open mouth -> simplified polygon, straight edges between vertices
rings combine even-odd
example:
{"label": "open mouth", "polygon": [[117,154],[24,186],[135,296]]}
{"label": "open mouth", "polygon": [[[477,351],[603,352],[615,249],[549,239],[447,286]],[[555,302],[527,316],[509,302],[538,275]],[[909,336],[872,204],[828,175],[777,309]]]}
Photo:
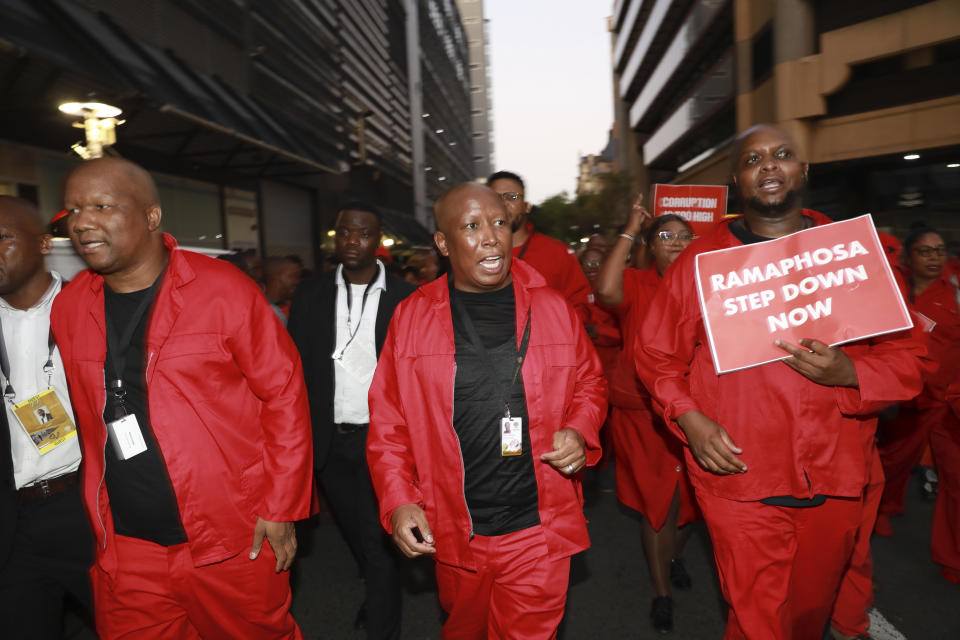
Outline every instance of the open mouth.
{"label": "open mouth", "polygon": [[493,274],[499,273],[503,266],[504,261],[502,256],[489,256],[482,259],[479,264],[482,270],[488,273]]}
{"label": "open mouth", "polygon": [[759,191],[767,193],[774,193],[780,191],[784,185],[784,181],[782,179],[774,177],[768,177],[760,181],[758,185]]}

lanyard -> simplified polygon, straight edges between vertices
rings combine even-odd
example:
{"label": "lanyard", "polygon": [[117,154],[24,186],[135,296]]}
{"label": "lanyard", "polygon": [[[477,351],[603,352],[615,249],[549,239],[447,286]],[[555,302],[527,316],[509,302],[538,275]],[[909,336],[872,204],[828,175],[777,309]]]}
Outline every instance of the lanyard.
{"label": "lanyard", "polygon": [[366,286],[363,294],[360,314],[355,327],[351,331],[350,324],[350,320],[352,309],[352,285],[347,279],[345,274],[341,271],[341,275],[343,279],[346,291],[347,305],[347,311],[346,324],[349,337],[346,343],[332,355],[332,359],[341,361],[346,350],[352,343],[357,335],[362,324],[366,304],[368,296],[379,276],[379,266],[377,273]]}
{"label": "lanyard", "polygon": [[[5,383],[3,390],[3,396],[12,403],[16,395],[11,380],[11,370],[8,353],[2,331],[2,324],[0,324],[0,373],[2,373]],[[52,377],[54,366],[52,357],[56,345],[51,329],[48,333],[48,357],[42,369],[48,376],[48,387],[52,385]]]}
{"label": "lanyard", "polygon": [[[494,369],[488,351],[485,347],[463,303],[453,305],[454,294],[453,279],[449,278],[448,283],[450,293],[451,305],[456,311],[466,332],[466,336],[478,353],[486,369],[494,375]],[[504,417],[510,418],[510,409],[507,394],[508,390],[515,385],[524,360],[529,342],[531,323],[529,310],[528,310],[520,347],[517,352],[515,364],[509,388],[505,388],[498,381],[500,401],[505,407]]]}
{"label": "lanyard", "polygon": [[113,370],[114,378],[108,381],[108,386],[112,391],[116,402],[115,413],[118,419],[128,413],[125,406],[126,389],[124,387],[123,378],[128,350],[132,341],[133,335],[154,299],[156,291],[163,279],[165,270],[158,277],[148,290],[138,305],[124,330],[123,334],[119,335],[109,313],[105,313],[106,331],[106,339],[108,347],[108,352]]}
{"label": "lanyard", "polygon": [[534,229],[530,234],[525,242],[522,247],[521,250],[517,256],[517,258],[522,260],[529,247],[532,237],[537,233]]}

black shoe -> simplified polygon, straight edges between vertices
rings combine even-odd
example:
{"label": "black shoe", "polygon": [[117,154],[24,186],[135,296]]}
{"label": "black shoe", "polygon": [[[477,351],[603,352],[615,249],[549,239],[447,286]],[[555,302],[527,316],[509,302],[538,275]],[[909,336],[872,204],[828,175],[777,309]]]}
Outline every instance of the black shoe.
{"label": "black shoe", "polygon": [[673,613],[672,600],[670,596],[662,596],[654,599],[652,603],[650,618],[654,628],[658,633],[665,634],[671,632],[673,628]]}
{"label": "black shoe", "polygon": [[681,558],[677,557],[671,560],[670,569],[670,579],[672,586],[678,589],[685,590],[692,588],[692,581]]}
{"label": "black shoe", "polygon": [[365,603],[359,608],[354,623],[354,628],[357,630],[365,630],[367,625],[367,613]]}

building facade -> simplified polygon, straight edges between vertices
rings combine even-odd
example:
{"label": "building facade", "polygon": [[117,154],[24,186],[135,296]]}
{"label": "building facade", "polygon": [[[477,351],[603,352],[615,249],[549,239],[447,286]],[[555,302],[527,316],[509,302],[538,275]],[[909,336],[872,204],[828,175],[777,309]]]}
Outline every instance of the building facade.
{"label": "building facade", "polygon": [[468,40],[470,75],[471,107],[471,127],[473,139],[473,171],[476,179],[483,180],[492,173],[494,162],[492,99],[492,84],[490,76],[490,63],[487,21],[484,17],[483,0],[456,0],[458,5]]}
{"label": "building facade", "polygon": [[960,48],[960,4],[953,0],[885,0],[867,3],[823,0],[616,0],[612,17],[617,165],[645,183],[727,184],[731,144],[737,133],[761,121],[779,124],[794,136],[811,164],[808,204],[838,219],[871,212],[879,226],[899,234],[920,220],[944,229],[949,237],[960,238]]}
{"label": "building facade", "polygon": [[576,192],[577,196],[599,192],[607,185],[607,181],[614,171],[615,161],[615,146],[612,131],[606,146],[600,154],[588,154],[580,157],[578,165],[578,174]]}
{"label": "building facade", "polygon": [[[184,244],[210,248],[256,248],[266,255],[298,254],[312,265],[341,204],[354,197],[368,200],[384,209],[386,229],[399,241],[429,242],[430,219],[415,204],[415,149],[424,150],[421,158],[450,166],[451,179],[468,179],[472,158],[465,36],[453,0],[316,0],[300,3],[271,0],[55,0],[41,3],[11,0],[0,4],[0,78],[5,98],[0,104],[0,190],[33,199],[49,217],[60,209],[60,179],[79,159],[68,150],[82,135],[56,107],[62,102],[96,100],[123,109],[113,152],[142,164],[157,177],[165,212],[164,226]],[[423,119],[411,106],[428,92],[441,127],[452,132],[441,150],[424,135],[415,138],[413,123]],[[412,66],[422,77],[414,95],[410,81]],[[410,42],[410,21],[417,21],[417,40]],[[429,18],[437,9],[445,17],[441,24]]]}

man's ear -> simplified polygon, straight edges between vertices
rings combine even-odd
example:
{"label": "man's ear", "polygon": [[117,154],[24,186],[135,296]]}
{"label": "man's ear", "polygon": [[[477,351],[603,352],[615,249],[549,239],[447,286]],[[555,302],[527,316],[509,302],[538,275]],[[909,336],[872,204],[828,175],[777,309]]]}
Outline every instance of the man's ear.
{"label": "man's ear", "polygon": [[49,254],[52,250],[52,241],[53,237],[52,234],[45,234],[40,235],[40,251],[41,255],[45,255]]}
{"label": "man's ear", "polygon": [[448,249],[446,243],[446,239],[444,233],[440,231],[436,231],[434,234],[434,241],[440,253],[445,257],[449,257]]}
{"label": "man's ear", "polygon": [[152,232],[157,230],[160,226],[162,218],[162,211],[160,205],[151,205],[147,210],[147,215],[148,229]]}

